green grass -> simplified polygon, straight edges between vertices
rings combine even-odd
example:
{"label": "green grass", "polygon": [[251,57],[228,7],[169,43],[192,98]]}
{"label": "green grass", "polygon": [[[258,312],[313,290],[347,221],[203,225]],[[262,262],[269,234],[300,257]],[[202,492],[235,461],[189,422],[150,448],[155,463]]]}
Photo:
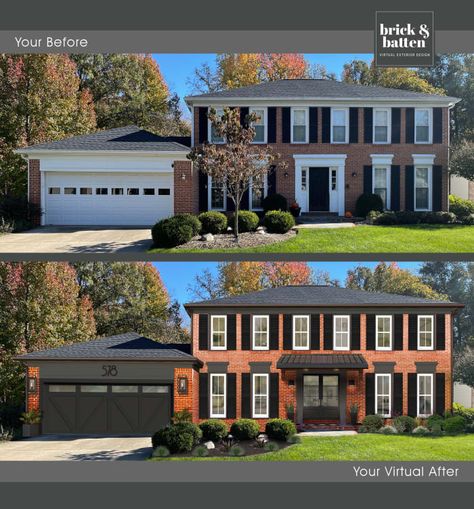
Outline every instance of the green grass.
{"label": "green grass", "polygon": [[370,434],[359,434],[350,436],[330,437],[303,437],[301,444],[293,445],[279,451],[260,455],[235,458],[231,457],[212,458],[182,457],[155,458],[151,461],[316,461],[460,461],[474,461],[474,434],[468,435],[433,437],[393,436]]}
{"label": "green grass", "polygon": [[149,252],[158,253],[172,252],[179,253],[195,252],[208,253],[238,252],[243,253],[408,253],[445,253],[474,252],[474,226],[460,225],[417,225],[395,226],[369,226],[365,225],[352,228],[318,229],[301,229],[295,237],[287,241],[260,247],[247,249],[241,248],[218,250],[201,249],[197,250],[177,250],[153,249]]}

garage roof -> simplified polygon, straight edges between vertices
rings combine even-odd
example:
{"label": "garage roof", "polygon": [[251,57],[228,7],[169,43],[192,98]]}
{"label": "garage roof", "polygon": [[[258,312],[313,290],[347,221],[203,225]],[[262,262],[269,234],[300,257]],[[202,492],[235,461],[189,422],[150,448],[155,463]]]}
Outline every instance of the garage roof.
{"label": "garage roof", "polygon": [[57,348],[27,353],[16,358],[23,361],[34,360],[56,360],[60,361],[69,360],[135,360],[189,362],[202,364],[198,359],[188,353],[188,345],[164,344],[132,332],[94,340],[67,345]]}

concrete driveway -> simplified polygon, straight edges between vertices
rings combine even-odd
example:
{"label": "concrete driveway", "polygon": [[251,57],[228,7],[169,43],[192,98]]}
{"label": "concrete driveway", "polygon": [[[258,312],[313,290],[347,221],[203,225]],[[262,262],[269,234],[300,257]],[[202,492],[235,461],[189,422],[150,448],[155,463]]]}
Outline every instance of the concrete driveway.
{"label": "concrete driveway", "polygon": [[138,227],[134,228],[105,226],[83,227],[73,227],[45,226],[23,232],[8,234],[0,236],[0,253],[89,253],[142,252],[148,250],[152,244],[150,227]]}
{"label": "concrete driveway", "polygon": [[130,460],[144,460],[150,456],[152,450],[150,437],[141,437],[119,436],[108,437],[92,435],[86,436],[52,435],[48,435],[23,440],[7,442],[0,442],[0,461],[78,461],[93,460],[97,461]]}

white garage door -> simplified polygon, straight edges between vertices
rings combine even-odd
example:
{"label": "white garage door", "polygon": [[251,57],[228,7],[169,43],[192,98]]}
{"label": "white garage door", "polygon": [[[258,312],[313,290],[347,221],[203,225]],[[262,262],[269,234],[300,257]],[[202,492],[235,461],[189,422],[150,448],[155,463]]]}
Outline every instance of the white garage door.
{"label": "white garage door", "polygon": [[48,172],[45,175],[45,203],[43,208],[45,212],[44,223],[50,225],[137,225],[151,226],[158,220],[172,215],[174,207],[173,202],[173,173],[157,174],[137,174],[109,173],[101,175],[94,173],[70,173]]}

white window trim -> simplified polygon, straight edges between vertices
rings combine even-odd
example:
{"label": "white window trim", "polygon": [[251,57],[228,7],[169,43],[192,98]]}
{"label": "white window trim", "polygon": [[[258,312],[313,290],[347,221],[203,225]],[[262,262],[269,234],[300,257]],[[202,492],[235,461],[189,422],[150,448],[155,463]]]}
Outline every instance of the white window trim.
{"label": "white window trim", "polygon": [[[210,381],[210,390],[209,388],[210,393],[209,410],[211,418],[226,418],[227,402],[227,378],[226,374],[218,373],[215,374],[211,373],[210,376],[211,380]],[[213,392],[212,394],[213,380],[214,377],[223,377],[224,381],[224,410],[223,414],[213,413],[212,410],[212,400]]]}
{"label": "white window trim", "polygon": [[[432,165],[417,164],[414,168],[414,177],[413,175],[414,181],[413,183],[414,187],[414,211],[432,211]],[[417,208],[416,203],[416,172],[417,168],[424,168],[428,169],[428,208]]]}
{"label": "white window trim", "polygon": [[430,414],[420,414],[420,381],[421,377],[429,377],[431,380],[431,390],[429,395],[431,399],[431,404],[432,412],[434,409],[434,377],[432,373],[418,373],[417,376],[417,417],[426,418],[430,416],[433,412]]}
{"label": "white window trim", "polygon": [[[252,349],[255,350],[269,350],[269,341],[270,337],[269,324],[269,315],[253,315],[252,320]],[[267,323],[267,345],[266,347],[258,346],[255,345],[255,322],[257,318],[265,318]]]}
{"label": "white window trim", "polygon": [[[252,194],[253,178],[250,179],[249,190],[249,210],[254,211],[262,211],[263,207],[258,208],[254,208],[252,205]],[[268,186],[267,175],[264,175],[264,180],[263,184],[264,189],[262,199],[266,197],[268,193]]]}
{"label": "white window trim", "polygon": [[[391,315],[376,315],[375,319],[376,327],[376,350],[387,351],[389,351],[393,349],[393,316]],[[388,347],[379,347],[378,342],[378,336],[379,332],[378,327],[378,319],[380,318],[384,318],[382,319],[388,318],[390,323],[390,346]]]}
{"label": "white window trim", "polygon": [[[310,348],[310,316],[308,315],[293,315],[293,342],[292,344],[293,350],[309,350]],[[297,317],[298,318],[305,318],[307,321],[307,346],[296,346],[296,337],[295,339],[296,331],[295,325]]]}
{"label": "white window trim", "polygon": [[[434,341],[435,337],[434,322],[434,316],[432,315],[418,315],[417,318],[417,349],[420,350],[434,350]],[[420,320],[423,318],[430,318],[431,320],[432,328],[431,345],[430,347],[422,346],[420,344]]]}
{"label": "white window trim", "polygon": [[249,110],[249,114],[257,110],[263,110],[264,114],[263,118],[264,126],[264,141],[252,141],[253,144],[265,144],[267,143],[268,135],[268,124],[267,120],[268,116],[267,111],[267,107],[250,107]]}
{"label": "white window trim", "polygon": [[211,211],[226,211],[227,209],[227,191],[225,187],[224,186],[223,204],[223,208],[216,208],[212,207],[212,177],[208,175],[208,210]]}
{"label": "white window trim", "polygon": [[386,169],[386,185],[387,195],[386,199],[385,210],[390,210],[391,206],[391,165],[377,164],[372,166],[372,193],[376,194],[375,193],[375,169]]}
{"label": "white window trim", "polygon": [[[330,138],[331,144],[348,144],[349,142],[349,108],[345,107],[332,107],[331,110],[331,119],[330,134]],[[345,141],[341,142],[342,141],[334,141],[333,136],[333,115],[334,111],[344,111],[345,117]]]}
{"label": "white window trim", "polygon": [[[392,375],[387,373],[376,373],[375,388],[375,414],[379,415],[385,418],[390,418],[391,416],[392,400]],[[388,393],[389,399],[389,413],[387,414],[382,414],[378,412],[378,386],[377,379],[380,377],[388,377],[389,381],[389,389]]]}
{"label": "white window trim", "polygon": [[[208,117],[208,136],[207,138],[209,143],[214,144],[224,144],[226,140],[218,141],[212,141],[212,123]],[[223,110],[227,107],[219,105],[217,106],[217,105],[212,107],[218,113],[219,110]],[[210,111],[210,107],[209,106],[207,113],[208,116]]]}
{"label": "white window trim", "polygon": [[[227,350],[227,315],[211,315],[211,334],[210,349],[213,350]],[[223,318],[224,320],[224,346],[220,347],[221,346],[214,346],[213,343],[213,335],[214,331],[213,322],[214,318]]]}
{"label": "white window trim", "polygon": [[[309,140],[309,108],[307,107],[292,107],[291,110],[291,144],[308,144]],[[296,111],[305,111],[305,117],[306,121],[305,128],[305,141],[294,141],[293,135],[294,119],[294,112]]]}
{"label": "white window trim", "polygon": [[[414,115],[414,143],[417,144],[432,144],[433,119],[432,117],[433,113],[433,109],[431,108],[415,108]],[[417,111],[421,111],[424,110],[428,111],[428,141],[417,141],[416,136],[416,126],[417,128],[416,119],[416,115]]]}
{"label": "white window trim", "polygon": [[[252,414],[253,418],[269,418],[269,408],[270,404],[269,397],[269,373],[254,373],[252,377]],[[266,377],[266,388],[267,412],[264,414],[259,414],[255,413],[255,385],[256,387],[255,380],[256,377]]]}
{"label": "white window trim", "polygon": [[[351,323],[350,316],[351,315],[334,315],[333,318],[333,350],[346,351],[350,350]],[[345,318],[348,320],[347,343],[347,347],[341,347],[336,346],[336,318]]]}
{"label": "white window trim", "polygon": [[[373,111],[373,131],[372,140],[373,144],[382,145],[391,144],[391,108],[374,108]],[[387,112],[387,141],[375,141],[375,131],[376,123],[375,125],[376,112],[379,111],[383,111]]]}

